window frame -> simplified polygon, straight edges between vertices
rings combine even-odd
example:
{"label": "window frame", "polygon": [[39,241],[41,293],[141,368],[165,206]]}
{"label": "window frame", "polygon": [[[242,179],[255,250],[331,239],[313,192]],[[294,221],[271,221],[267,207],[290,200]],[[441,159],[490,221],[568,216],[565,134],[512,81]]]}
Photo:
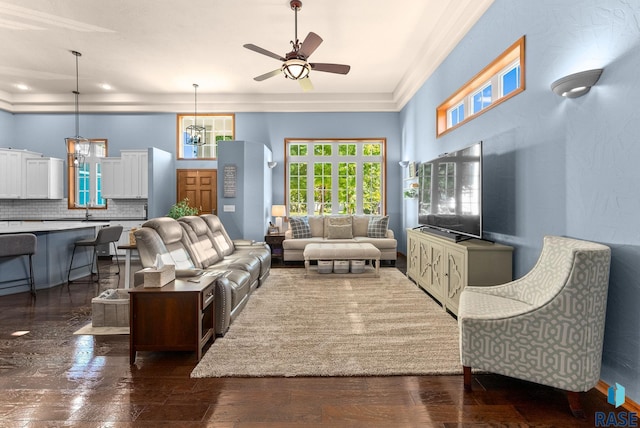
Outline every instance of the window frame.
{"label": "window frame", "polygon": [[[67,157],[67,193],[68,209],[88,210],[106,210],[108,202],[104,197],[104,205],[91,205],[87,207],[86,205],[81,205],[77,203],[78,193],[78,179],[76,174],[77,168],[74,166],[72,153],[75,153],[75,147],[72,148],[68,146],[75,142],[72,140],[67,142],[67,153],[69,154]],[[93,139],[89,139],[89,143],[92,144],[104,143],[104,157],[99,157],[93,156],[91,157],[100,159],[108,156],[108,140],[105,138],[95,138]],[[90,178],[90,182],[95,180],[97,190],[101,193],[102,178],[97,176],[102,174],[96,171],[94,179]],[[91,189],[89,201],[91,200]],[[92,154],[95,149],[91,149]]]}
{"label": "window frame", "polygon": [[[221,140],[235,140],[235,113],[211,113],[197,114],[198,124],[207,128],[207,119],[212,120],[213,126],[211,130],[207,130],[207,140],[212,152],[216,156],[212,157],[184,157],[183,146],[184,148],[183,137],[186,127],[183,127],[184,121],[195,118],[195,114],[183,113],[176,114],[176,160],[196,161],[201,160],[217,160],[217,142]],[[231,121],[231,135],[217,135],[215,127],[215,117],[228,117]],[[194,147],[205,147],[203,146],[191,146]],[[210,138],[212,133],[214,138]]]}
{"label": "window frame", "polygon": [[[446,134],[522,92],[526,89],[525,84],[525,36],[522,36],[486,67],[461,87],[445,101],[436,108],[436,139]],[[473,100],[473,95],[490,84],[492,85],[492,99],[490,104],[476,112],[472,112]],[[520,66],[519,87],[503,96],[502,83],[502,77],[518,65]],[[456,108],[461,103],[465,104],[464,112],[465,118],[453,126],[451,123],[450,112],[452,108]]]}
{"label": "window frame", "polygon": [[[289,215],[320,215],[315,212],[314,183],[314,157],[320,162],[332,164],[332,184],[331,191],[332,199],[329,203],[331,207],[331,212],[323,212],[324,215],[347,215],[347,213],[340,213],[340,180],[344,177],[340,175],[340,164],[356,163],[356,193],[362,194],[363,189],[358,189],[358,183],[364,183],[364,164],[373,163],[380,163],[380,213],[365,214],[363,208],[367,203],[363,196],[359,201],[357,198],[354,215],[386,215],[386,147],[387,149],[386,138],[358,138],[319,139],[285,138],[284,143],[285,172],[284,176],[285,184],[285,202]],[[306,199],[307,213],[291,213],[291,192],[289,184],[291,164],[306,164]],[[314,144],[331,144],[334,148],[330,156],[314,154]],[[294,156],[289,154],[291,144],[308,144],[306,155]],[[357,144],[356,155],[340,155],[338,148],[340,144]],[[381,144],[380,155],[364,155],[364,144]],[[302,202],[296,200],[296,204]]]}

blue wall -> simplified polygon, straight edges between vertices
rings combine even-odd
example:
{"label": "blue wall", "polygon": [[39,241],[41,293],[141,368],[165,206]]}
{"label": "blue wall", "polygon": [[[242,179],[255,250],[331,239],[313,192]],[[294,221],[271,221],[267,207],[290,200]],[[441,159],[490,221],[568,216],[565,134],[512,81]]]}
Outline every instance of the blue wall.
{"label": "blue wall", "polygon": [[[424,161],[479,140],[484,141],[484,228],[488,237],[515,246],[514,273],[519,278],[531,269],[538,257],[544,234],[558,234],[605,243],[613,248],[602,377],[609,384],[617,382],[627,387],[627,395],[636,401],[640,400],[640,241],[640,198],[636,196],[640,178],[639,158],[640,113],[637,106],[640,95],[640,79],[637,71],[640,67],[640,3],[612,0],[555,0],[531,1],[497,0],[401,112],[403,158]],[[522,35],[526,35],[526,91],[442,137],[435,139],[435,108],[501,53]],[[600,81],[587,95],[576,99],[564,99],[551,92],[549,84],[564,75],[593,68],[605,68]],[[415,214],[407,211],[407,219]]]}

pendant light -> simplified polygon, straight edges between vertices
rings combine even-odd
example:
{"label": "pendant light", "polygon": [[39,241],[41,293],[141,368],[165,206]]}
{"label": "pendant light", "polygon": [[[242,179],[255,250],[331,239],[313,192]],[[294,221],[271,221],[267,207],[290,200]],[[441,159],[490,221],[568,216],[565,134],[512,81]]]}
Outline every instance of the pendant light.
{"label": "pendant light", "polygon": [[186,128],[187,134],[185,143],[189,145],[200,146],[206,144],[206,127],[198,126],[197,121],[197,89],[200,85],[193,83],[194,91],[194,123]]}
{"label": "pendant light", "polygon": [[70,163],[72,162],[73,166],[77,167],[83,164],[86,157],[88,157],[90,150],[90,141],[87,139],[79,135],[79,84],[78,59],[82,54],[76,51],[70,51],[75,56],[76,68],[76,88],[73,92],[75,100],[75,136],[65,138],[65,143]]}

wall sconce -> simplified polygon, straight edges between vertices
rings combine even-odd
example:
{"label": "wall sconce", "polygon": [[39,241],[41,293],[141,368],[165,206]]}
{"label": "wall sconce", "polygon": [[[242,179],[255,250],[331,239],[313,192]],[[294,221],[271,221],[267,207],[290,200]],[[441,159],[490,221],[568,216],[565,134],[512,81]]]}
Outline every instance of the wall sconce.
{"label": "wall sconce", "polygon": [[598,80],[602,73],[603,69],[594,69],[568,75],[555,81],[551,84],[552,91],[558,95],[570,98],[577,98],[587,93],[590,89]]}
{"label": "wall sconce", "polygon": [[407,160],[401,160],[403,161],[399,161],[399,165],[403,168],[405,168],[409,165],[409,161]]}
{"label": "wall sconce", "polygon": [[283,233],[283,219],[286,215],[286,206],[284,205],[272,205],[272,209],[271,212],[272,216],[276,218],[276,222],[275,224],[278,229],[279,233]]}
{"label": "wall sconce", "polygon": [[275,167],[277,164],[277,162],[275,161],[268,161],[267,164],[268,168],[271,169],[275,168]]}

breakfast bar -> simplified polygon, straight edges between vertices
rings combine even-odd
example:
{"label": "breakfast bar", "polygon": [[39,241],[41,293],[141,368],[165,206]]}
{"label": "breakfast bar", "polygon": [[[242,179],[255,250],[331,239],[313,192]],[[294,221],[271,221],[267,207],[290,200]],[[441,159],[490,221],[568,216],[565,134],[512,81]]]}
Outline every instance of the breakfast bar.
{"label": "breakfast bar", "polygon": [[[74,244],[77,240],[94,238],[99,228],[110,224],[106,222],[65,221],[25,221],[0,223],[0,235],[23,233],[33,233],[37,236],[36,250],[33,259],[35,282],[35,289],[49,288],[66,282],[67,272]],[[0,271],[4,278],[23,278],[29,267],[28,262],[20,258],[0,259]],[[22,281],[16,281],[16,285],[10,282],[0,287],[0,295],[5,295],[29,291],[29,286]],[[74,271],[74,279],[90,275],[89,267]],[[75,256],[83,259],[78,263],[90,264],[90,253],[86,251]]]}

